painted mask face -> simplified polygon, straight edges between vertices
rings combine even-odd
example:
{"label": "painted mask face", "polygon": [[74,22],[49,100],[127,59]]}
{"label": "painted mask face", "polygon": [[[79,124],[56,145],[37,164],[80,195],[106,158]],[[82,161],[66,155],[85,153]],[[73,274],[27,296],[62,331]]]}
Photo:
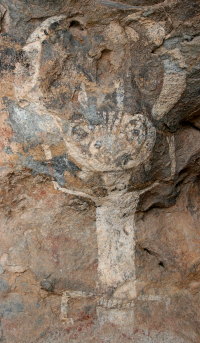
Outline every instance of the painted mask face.
{"label": "painted mask face", "polygon": [[[30,36],[24,49],[26,63],[20,67],[21,85],[17,90],[18,98],[25,98],[34,105],[35,109],[41,113],[50,113],[54,118],[66,145],[68,155],[82,167],[94,171],[118,171],[132,168],[136,168],[148,159],[152,151],[156,137],[156,131],[151,120],[152,116],[157,117],[162,116],[169,103],[164,99],[165,104],[163,108],[163,100],[165,93],[162,88],[165,82],[165,67],[160,57],[152,53],[152,46],[160,43],[165,32],[162,27],[150,26],[149,32],[145,31],[145,25],[140,23],[141,33],[137,32],[133,25],[123,27],[115,22],[111,22],[105,29],[103,35],[98,28],[90,27],[85,23],[83,18],[68,19],[62,16],[48,19]],[[167,65],[169,76],[171,70],[175,76],[173,59]],[[155,42],[150,41],[149,36],[154,35],[155,30]]]}

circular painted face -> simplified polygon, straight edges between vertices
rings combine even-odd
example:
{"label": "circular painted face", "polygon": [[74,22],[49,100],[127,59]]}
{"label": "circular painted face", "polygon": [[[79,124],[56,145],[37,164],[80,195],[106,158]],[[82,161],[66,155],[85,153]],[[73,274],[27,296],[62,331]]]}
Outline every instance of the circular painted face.
{"label": "circular painted face", "polygon": [[106,117],[106,113],[103,113],[103,119],[101,124],[97,125],[88,125],[88,123],[82,116],[77,119],[70,118],[65,138],[70,155],[82,165],[92,170],[101,171],[113,171],[127,169],[136,167],[144,162],[149,156],[152,150],[155,140],[155,130],[147,118],[140,114],[133,115],[111,112]]}
{"label": "circular painted face", "polygon": [[[66,144],[67,153],[81,166],[94,171],[113,171],[134,168],[145,162],[149,158],[155,142],[156,134],[155,128],[147,117],[160,92],[161,85],[162,65],[157,57],[148,58],[147,39],[144,34],[142,41],[133,27],[122,28],[118,23],[111,22],[103,31],[101,27],[86,28],[83,18],[69,19],[62,17],[55,17],[47,20],[31,35],[24,49],[25,55],[25,65],[18,74],[23,81],[18,89],[18,98],[25,98],[33,103],[36,110],[42,113],[49,113],[54,117]],[[141,43],[146,51],[141,58]],[[136,52],[133,51],[134,43]]]}

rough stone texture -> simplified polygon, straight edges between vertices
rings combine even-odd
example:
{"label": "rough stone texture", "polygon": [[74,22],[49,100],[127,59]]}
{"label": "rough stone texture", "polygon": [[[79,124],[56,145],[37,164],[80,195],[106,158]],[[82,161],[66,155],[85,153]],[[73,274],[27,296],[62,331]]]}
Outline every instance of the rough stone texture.
{"label": "rough stone texture", "polygon": [[1,92],[0,113],[0,182],[1,186],[0,211],[0,342],[11,343],[129,343],[200,343],[200,337],[200,199],[199,195],[200,185],[200,94],[199,90],[200,68],[200,0],[124,0],[120,2],[108,0],[85,1],[49,0],[0,0],[0,88]]}

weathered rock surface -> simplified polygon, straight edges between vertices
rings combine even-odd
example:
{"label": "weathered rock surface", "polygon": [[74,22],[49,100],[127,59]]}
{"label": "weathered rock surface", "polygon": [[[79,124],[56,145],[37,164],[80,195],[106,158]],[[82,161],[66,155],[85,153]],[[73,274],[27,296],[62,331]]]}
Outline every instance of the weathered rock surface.
{"label": "weathered rock surface", "polygon": [[137,343],[200,343],[200,195],[200,90],[200,2],[196,0],[122,0],[71,1],[65,0],[0,0],[0,88],[1,92],[0,113],[0,182],[1,186],[0,213],[0,342],[11,343],[106,343],[132,342]]}

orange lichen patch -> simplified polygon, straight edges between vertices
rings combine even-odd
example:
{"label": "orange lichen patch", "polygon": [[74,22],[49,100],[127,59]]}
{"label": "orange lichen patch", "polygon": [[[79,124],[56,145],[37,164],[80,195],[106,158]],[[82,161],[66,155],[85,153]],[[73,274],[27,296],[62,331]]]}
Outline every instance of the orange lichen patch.
{"label": "orange lichen patch", "polygon": [[12,156],[12,154],[8,154],[5,149],[9,147],[11,151],[12,151],[10,147],[10,140],[12,137],[13,133],[11,127],[10,128],[7,124],[6,126],[5,119],[6,115],[3,113],[2,117],[0,121],[0,153],[1,151],[0,158],[0,165],[4,165],[3,164],[8,162],[9,160],[9,163],[14,161],[16,157]]}
{"label": "orange lichen patch", "polygon": [[15,42],[14,44],[12,40],[10,40],[9,36],[3,36],[2,34],[0,44],[0,49],[3,48],[5,48],[5,44],[7,48],[13,48],[17,50],[21,48],[21,45]]}
{"label": "orange lichen patch", "polygon": [[[55,205],[56,200],[55,196],[56,196],[55,192],[57,192],[53,187],[52,183],[48,183],[43,184],[42,182],[41,186],[30,190],[30,195],[33,199],[37,201],[39,200],[43,200],[43,205],[48,208],[48,207],[53,206],[54,203]],[[61,194],[59,193],[58,193],[59,195]]]}
{"label": "orange lichen patch", "polygon": [[44,151],[43,150],[41,146],[37,146],[31,149],[29,149],[29,155],[33,157],[32,158],[38,161],[44,161],[45,159]]}
{"label": "orange lichen patch", "polygon": [[14,95],[14,86],[13,88],[14,82],[14,78],[13,74],[11,74],[7,72],[5,72],[4,75],[4,77],[0,79],[0,83],[1,95],[1,97],[7,96],[5,97],[13,97]]}
{"label": "orange lichen patch", "polygon": [[67,171],[65,171],[64,175],[67,185],[72,185],[73,187],[73,189],[82,190],[80,191],[85,191],[87,193],[91,193],[90,189],[89,191],[88,189],[82,181],[75,176],[71,174]]}
{"label": "orange lichen patch", "polygon": [[[26,272],[20,273],[16,278],[16,275],[14,275],[15,279],[15,291],[23,291],[25,295],[26,294],[33,294],[35,291],[35,293],[38,291],[39,283],[36,279],[34,274],[29,270],[25,271]],[[11,273],[10,278],[12,275]]]}
{"label": "orange lichen patch", "polygon": [[0,128],[0,149],[3,149],[8,143],[9,139],[12,135],[12,132],[9,127],[4,126]]}
{"label": "orange lichen patch", "polygon": [[[0,125],[0,150],[4,149],[5,146],[9,144],[9,140],[12,138],[13,134],[12,128],[6,123],[6,121],[8,118],[8,113],[4,111],[1,112]],[[0,103],[0,109],[3,108],[3,105],[1,100]],[[1,86],[0,84],[0,88],[1,90]]]}
{"label": "orange lichen patch", "polygon": [[62,141],[57,145],[52,145],[51,148],[52,157],[54,157],[62,155],[66,153],[66,147],[63,141]]}
{"label": "orange lichen patch", "polygon": [[6,144],[7,144],[9,140],[12,136],[12,132],[13,133],[11,128],[4,123],[2,123],[2,125],[0,127],[0,148],[4,148]]}
{"label": "orange lichen patch", "polygon": [[34,200],[39,200],[46,197],[47,195],[46,186],[45,184],[45,189],[43,184],[40,188],[38,188],[31,193],[31,195]]}
{"label": "orange lichen patch", "polygon": [[23,146],[19,143],[13,142],[10,143],[10,147],[12,150],[13,154],[17,154],[21,153],[19,154],[24,154]]}
{"label": "orange lichen patch", "polygon": [[14,167],[19,157],[16,155],[8,155],[7,153],[3,152],[1,152],[0,162],[0,166],[5,166],[6,164],[10,165],[8,166],[12,168],[13,167]]}

